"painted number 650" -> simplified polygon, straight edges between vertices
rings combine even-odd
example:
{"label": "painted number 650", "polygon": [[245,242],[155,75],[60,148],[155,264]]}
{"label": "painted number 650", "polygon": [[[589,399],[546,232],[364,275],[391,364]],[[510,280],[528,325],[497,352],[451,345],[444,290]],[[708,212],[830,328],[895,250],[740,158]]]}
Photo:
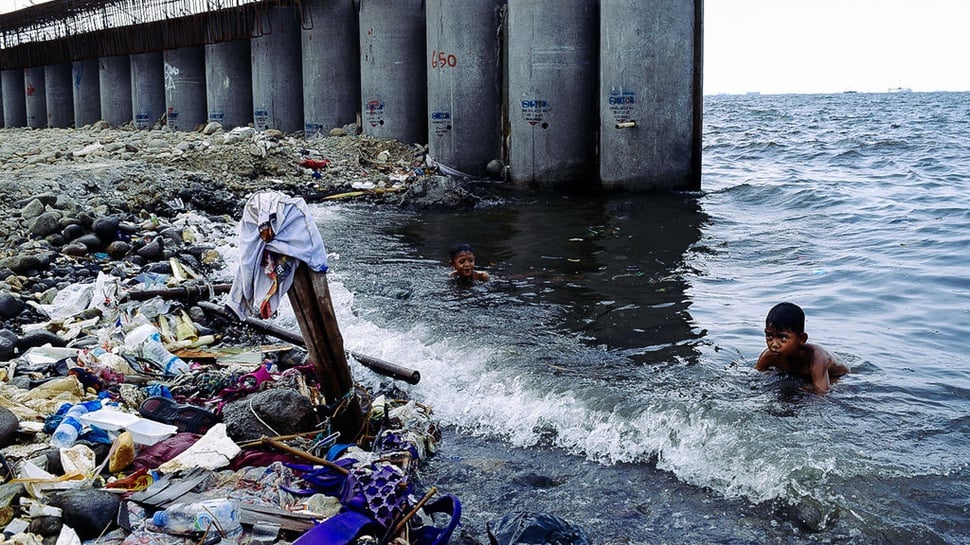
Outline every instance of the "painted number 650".
{"label": "painted number 650", "polygon": [[431,58],[431,64],[432,68],[438,68],[455,67],[457,63],[457,57],[453,54],[447,54],[443,51],[433,50]]}

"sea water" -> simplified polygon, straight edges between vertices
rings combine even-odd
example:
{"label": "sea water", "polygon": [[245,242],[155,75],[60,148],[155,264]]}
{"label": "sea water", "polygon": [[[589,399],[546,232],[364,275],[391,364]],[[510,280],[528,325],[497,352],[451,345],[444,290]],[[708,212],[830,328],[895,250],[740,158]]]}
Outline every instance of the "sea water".
{"label": "sea water", "polygon": [[[482,182],[476,189],[484,197],[472,211],[428,212],[350,204],[319,204],[312,207],[330,254],[330,285],[346,348],[420,370],[420,384],[398,386],[432,408],[445,429],[440,453],[425,463],[421,478],[463,501],[465,534],[481,541],[490,523],[509,512],[528,511],[558,515],[584,528],[592,543],[970,543],[970,228],[970,93],[871,94],[851,93],[834,95],[712,96],[705,98],[702,191],[599,197],[535,193]],[[802,393],[797,382],[751,369],[764,345],[764,316],[773,304],[789,300],[805,308],[809,338],[831,350],[852,369],[825,397]],[[448,280],[447,247],[457,241],[475,245],[479,265],[495,279],[463,290]],[[355,379],[377,385],[378,378],[354,364]]]}

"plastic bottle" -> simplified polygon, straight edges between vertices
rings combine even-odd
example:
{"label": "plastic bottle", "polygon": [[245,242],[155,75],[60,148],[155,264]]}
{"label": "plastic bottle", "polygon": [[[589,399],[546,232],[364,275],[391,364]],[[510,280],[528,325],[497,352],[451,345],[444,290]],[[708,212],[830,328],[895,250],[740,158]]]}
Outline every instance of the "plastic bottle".
{"label": "plastic bottle", "polygon": [[136,327],[125,336],[125,344],[144,359],[152,362],[161,367],[166,375],[174,375],[189,372],[190,368],[186,362],[166,349],[162,342],[160,333],[151,322]]}
{"label": "plastic bottle", "polygon": [[241,535],[242,531],[237,504],[234,500],[224,499],[214,499],[191,503],[176,503],[163,510],[157,511],[154,515],[152,521],[155,526],[167,533],[184,535],[203,532],[207,530],[211,533],[218,532],[226,539],[233,539]]}
{"label": "plastic bottle", "polygon": [[100,409],[101,405],[100,400],[94,400],[73,405],[65,414],[61,422],[57,427],[52,435],[50,445],[56,448],[67,448],[72,446],[76,441],[83,426],[78,419],[82,415],[88,412]]}

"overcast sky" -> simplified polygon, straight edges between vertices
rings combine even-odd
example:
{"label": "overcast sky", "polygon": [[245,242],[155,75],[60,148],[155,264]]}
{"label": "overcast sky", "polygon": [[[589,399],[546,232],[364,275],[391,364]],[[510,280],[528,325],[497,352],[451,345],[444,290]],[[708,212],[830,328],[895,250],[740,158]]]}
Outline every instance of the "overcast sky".
{"label": "overcast sky", "polygon": [[[970,0],[704,0],[704,94],[757,92],[782,93],[840,92],[846,90],[879,92],[898,87],[910,88],[915,91],[970,91],[970,63],[966,58],[970,51]],[[30,0],[0,0],[0,12],[31,5]]]}
{"label": "overcast sky", "polygon": [[880,92],[899,86],[916,91],[970,91],[970,28],[970,0],[705,0],[704,94],[757,92],[768,93],[839,92],[847,90]]}

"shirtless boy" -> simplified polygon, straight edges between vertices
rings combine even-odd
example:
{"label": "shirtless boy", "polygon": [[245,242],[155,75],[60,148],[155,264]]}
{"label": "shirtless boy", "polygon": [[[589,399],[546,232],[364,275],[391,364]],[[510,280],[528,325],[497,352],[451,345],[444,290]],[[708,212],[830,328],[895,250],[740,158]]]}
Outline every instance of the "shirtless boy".
{"label": "shirtless boy", "polygon": [[490,275],[487,272],[475,270],[475,255],[471,246],[467,244],[462,243],[452,246],[449,250],[450,262],[454,270],[450,274],[460,281],[468,283],[476,280],[481,281],[486,281],[490,279]]}
{"label": "shirtless boy", "polygon": [[837,360],[821,346],[807,342],[808,336],[804,329],[805,316],[803,310],[795,304],[785,302],[775,305],[766,316],[765,333],[767,347],[761,354],[755,367],[758,371],[766,371],[770,368],[806,379],[802,389],[811,393],[824,394],[829,390],[831,384],[840,376],[848,373],[849,369]]}

